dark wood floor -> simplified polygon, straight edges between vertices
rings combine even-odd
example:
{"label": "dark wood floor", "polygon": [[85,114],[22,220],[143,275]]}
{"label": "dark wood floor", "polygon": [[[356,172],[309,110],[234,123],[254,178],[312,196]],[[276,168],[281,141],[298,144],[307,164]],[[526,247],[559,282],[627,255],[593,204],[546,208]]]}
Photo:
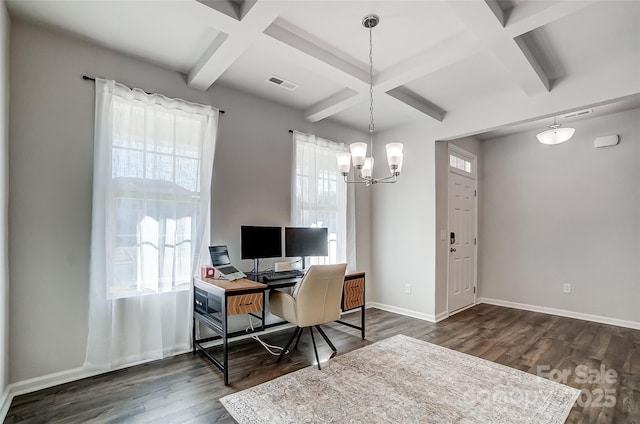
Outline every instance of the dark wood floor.
{"label": "dark wood floor", "polygon": [[[567,423],[640,423],[640,331],[548,315],[488,305],[479,305],[436,324],[373,309],[367,311],[367,340],[361,340],[358,331],[338,324],[326,325],[326,332],[341,354],[397,334],[404,334],[528,372],[536,375],[538,364],[553,369],[573,371],[567,384],[585,390],[582,399],[585,404],[591,396],[591,404],[574,406]],[[187,354],[58,386],[15,398],[4,423],[75,423],[98,422],[225,423],[235,422],[218,401],[220,397],[264,382],[314,363],[309,337],[306,333],[297,349],[279,365],[253,340],[235,342],[230,349],[230,386],[224,387],[221,373],[199,354]],[[579,364],[591,369],[614,369],[618,375],[615,383],[577,383],[574,372]],[[264,336],[266,342],[283,345],[292,330]],[[614,407],[598,407],[593,404],[605,403],[604,389],[614,390],[616,403]],[[322,361],[329,357],[330,349],[321,340],[319,353]],[[358,314],[350,314],[347,320],[357,322]]]}

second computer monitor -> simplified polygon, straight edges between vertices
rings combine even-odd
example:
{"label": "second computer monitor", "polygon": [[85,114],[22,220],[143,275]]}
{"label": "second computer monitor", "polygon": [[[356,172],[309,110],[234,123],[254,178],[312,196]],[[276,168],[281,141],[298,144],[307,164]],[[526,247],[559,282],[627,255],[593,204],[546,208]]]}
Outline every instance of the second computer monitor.
{"label": "second computer monitor", "polygon": [[324,256],[328,256],[328,228],[294,227],[285,227],[285,257],[292,257]]}

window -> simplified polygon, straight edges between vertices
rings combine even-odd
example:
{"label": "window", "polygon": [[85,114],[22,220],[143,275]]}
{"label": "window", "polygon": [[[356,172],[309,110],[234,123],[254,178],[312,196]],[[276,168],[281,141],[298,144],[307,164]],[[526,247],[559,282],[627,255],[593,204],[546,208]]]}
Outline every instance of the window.
{"label": "window", "polygon": [[472,175],[472,163],[465,159],[456,156],[452,154],[450,154],[449,162],[449,166],[456,169],[467,173]]}
{"label": "window", "polygon": [[[150,96],[140,92],[123,90],[116,84],[114,94],[106,108],[105,130],[100,141],[108,164],[97,178],[105,178],[105,224],[104,245],[106,261],[104,265],[108,299],[188,289],[203,241],[204,221],[208,221],[208,210],[211,170],[211,163],[202,163],[205,156],[213,160],[210,134],[213,109],[206,111],[206,107],[188,104],[158,96]],[[205,112],[199,112],[197,108],[205,108]]]}
{"label": "window", "polygon": [[310,135],[294,132],[294,149],[295,155],[292,220],[294,226],[305,227],[328,227],[328,258],[311,258],[310,264],[332,263],[341,263],[347,261],[347,186],[337,168],[336,153],[345,150],[344,145]]}

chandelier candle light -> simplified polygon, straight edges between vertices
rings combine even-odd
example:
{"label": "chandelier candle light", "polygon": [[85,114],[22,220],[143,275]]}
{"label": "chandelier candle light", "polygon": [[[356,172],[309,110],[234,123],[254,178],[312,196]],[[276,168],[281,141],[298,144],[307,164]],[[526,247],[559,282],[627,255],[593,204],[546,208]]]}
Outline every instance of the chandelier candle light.
{"label": "chandelier candle light", "polygon": [[[350,145],[350,153],[342,152],[337,154],[338,169],[342,174],[346,183],[362,183],[368,186],[379,183],[395,183],[401,172],[403,157],[403,144],[398,142],[393,142],[386,145],[387,160],[391,174],[382,178],[373,178],[373,171],[374,164],[373,151],[373,136],[374,130],[373,107],[373,59],[372,30],[380,21],[379,16],[371,14],[363,18],[362,25],[369,30],[369,48],[370,110],[369,141],[371,152],[371,157],[366,157],[368,146],[366,142],[357,142]],[[352,162],[356,172],[356,179],[352,181],[348,180],[350,169],[350,162]]]}

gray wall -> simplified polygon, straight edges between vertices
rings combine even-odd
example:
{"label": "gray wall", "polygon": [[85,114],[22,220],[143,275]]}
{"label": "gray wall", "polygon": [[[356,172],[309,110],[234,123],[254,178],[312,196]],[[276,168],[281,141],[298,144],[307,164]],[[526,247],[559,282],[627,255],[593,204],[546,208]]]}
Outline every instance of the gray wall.
{"label": "gray wall", "polygon": [[447,313],[447,276],[449,252],[449,238],[441,239],[441,230],[448,234],[448,180],[449,164],[448,151],[449,143],[459,147],[473,154],[477,157],[477,168],[478,188],[482,172],[481,165],[481,143],[475,137],[467,137],[450,141],[435,142],[435,151],[436,219],[436,238],[435,243],[436,247],[435,272],[435,311],[436,315]]}
{"label": "gray wall", "polygon": [[[379,185],[372,188],[372,198],[373,258],[384,258],[373,262],[374,282],[372,300],[408,314],[432,320],[446,311],[446,256],[442,257],[442,249],[447,249],[446,242],[439,241],[439,230],[447,227],[447,174],[448,169],[447,142],[436,142],[434,136],[445,136],[444,130],[439,134],[428,125],[417,124],[396,128],[379,134],[376,143],[376,157],[385,157],[384,147],[386,143],[399,140],[404,143],[403,173],[398,183],[391,185]],[[475,138],[467,137],[450,142],[480,157],[480,144]],[[405,284],[411,284],[411,293],[405,293]]]}
{"label": "gray wall", "polygon": [[8,261],[8,148],[9,141],[8,132],[9,67],[8,65],[10,20],[3,1],[0,5],[0,358],[0,403],[3,394],[8,384],[9,377],[8,373],[9,367],[9,284]]}
{"label": "gray wall", "polygon": [[[300,112],[217,85],[205,93],[186,87],[183,75],[82,41],[21,22],[14,22],[11,29],[10,176],[9,242],[11,271],[10,381],[14,382],[82,366],[85,353],[87,329],[93,139],[94,85],[80,78],[84,73],[111,78],[130,86],[219,107],[228,113],[221,116],[213,179],[212,241],[230,244],[232,259],[239,261],[239,225],[244,224],[288,225],[290,212],[291,128],[348,143],[365,135],[339,125],[328,123],[313,125],[305,122]],[[370,194],[364,189],[356,193],[358,268],[369,273],[370,257]],[[249,262],[239,264],[243,268],[251,267]]]}
{"label": "gray wall", "polygon": [[[549,147],[538,143],[535,137],[536,131],[493,139],[482,142],[482,161],[483,177],[481,182],[479,288],[483,297],[640,322],[640,109],[628,111],[571,123],[576,129],[575,137],[563,144]],[[598,149],[593,148],[594,137],[620,133],[621,141],[618,146]],[[562,283],[572,284],[572,294],[562,294]]]}
{"label": "gray wall", "polygon": [[[381,258],[373,262],[375,282],[373,286],[373,300],[398,310],[425,318],[433,318],[435,307],[435,254],[434,233],[435,225],[434,142],[429,131],[423,129],[421,125],[404,126],[379,134],[375,145],[376,149],[375,156],[386,166],[385,144],[397,140],[404,143],[403,173],[396,184],[379,184],[371,188],[373,196],[372,200],[373,258]],[[405,284],[411,284],[411,293],[405,293]],[[385,172],[385,168],[377,170],[382,176]]]}
{"label": "gray wall", "polygon": [[[362,133],[323,120],[313,126],[303,121],[300,113],[227,88],[222,98],[223,88],[213,90],[227,112],[220,120],[219,138],[214,163],[213,188],[212,244],[228,244],[233,264],[238,264],[242,270],[250,270],[254,263],[250,260],[241,260],[239,238],[241,225],[272,225],[283,226],[291,224],[291,179],[293,155],[293,141],[289,129],[303,130],[331,140],[349,143],[362,137]],[[368,270],[370,259],[370,193],[366,188],[358,186],[356,190],[356,213],[357,265],[359,270]],[[279,259],[265,259],[260,266],[263,270]]]}

